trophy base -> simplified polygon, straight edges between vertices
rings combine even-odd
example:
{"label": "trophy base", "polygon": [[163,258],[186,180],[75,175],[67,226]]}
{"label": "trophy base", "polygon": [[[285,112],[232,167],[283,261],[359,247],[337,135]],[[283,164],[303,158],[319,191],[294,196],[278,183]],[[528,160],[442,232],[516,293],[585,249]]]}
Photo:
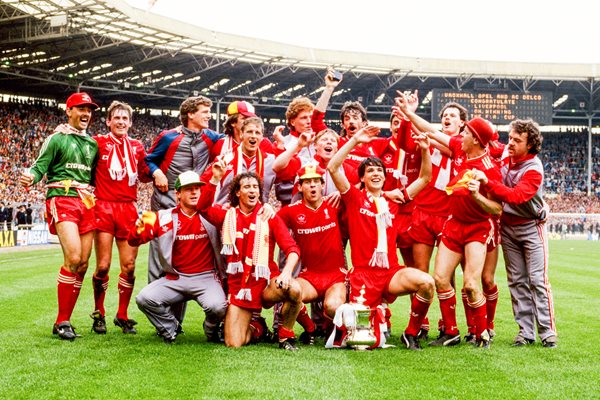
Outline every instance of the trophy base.
{"label": "trophy base", "polygon": [[353,345],[351,346],[350,346],[353,350],[358,351],[364,351],[369,350],[370,345]]}

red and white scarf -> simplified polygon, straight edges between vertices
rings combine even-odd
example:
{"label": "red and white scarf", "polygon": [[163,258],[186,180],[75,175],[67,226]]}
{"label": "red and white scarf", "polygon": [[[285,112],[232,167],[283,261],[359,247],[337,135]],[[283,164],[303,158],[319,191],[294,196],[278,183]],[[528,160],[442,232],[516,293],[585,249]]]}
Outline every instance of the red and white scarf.
{"label": "red and white scarf", "polygon": [[257,214],[261,207],[258,205],[252,213],[252,220],[256,222],[250,224],[247,243],[252,243],[252,246],[247,246],[243,249],[244,234],[237,226],[237,217],[238,207],[232,207],[227,211],[223,225],[222,232],[222,254],[227,256],[227,265],[226,274],[234,274],[243,273],[242,282],[242,286],[235,299],[252,301],[251,290],[246,286],[254,269],[254,276],[256,280],[263,278],[269,281],[270,277],[269,260],[269,228],[268,221],[263,221]]}
{"label": "red and white scarf", "polygon": [[[246,171],[250,171],[250,165],[246,165],[245,157],[242,151],[242,146],[240,145],[230,156],[225,158],[225,161],[232,164],[233,168],[232,172],[234,177],[240,173]],[[255,171],[262,181],[264,178],[264,155],[261,150],[257,150],[255,157]]]}
{"label": "red and white scarf", "polygon": [[368,199],[375,205],[376,211],[377,241],[377,246],[368,265],[375,267],[389,268],[387,241],[387,228],[392,226],[392,218],[387,201],[383,196],[378,197],[374,197],[371,193],[367,192]]}
{"label": "red and white scarf", "polygon": [[406,175],[404,175],[405,165],[404,167],[405,162],[406,154],[404,150],[400,148],[391,140],[389,143],[390,148],[394,151],[394,160],[395,167],[392,174],[393,178],[397,179],[400,183],[402,187],[407,187],[408,179]]}
{"label": "red and white scarf", "polygon": [[133,186],[136,184],[138,175],[137,168],[137,162],[135,158],[133,148],[130,140],[128,136],[118,138],[111,133],[108,133],[109,137],[113,145],[109,153],[107,162],[110,176],[113,180],[118,181],[122,180],[128,175],[128,186]]}

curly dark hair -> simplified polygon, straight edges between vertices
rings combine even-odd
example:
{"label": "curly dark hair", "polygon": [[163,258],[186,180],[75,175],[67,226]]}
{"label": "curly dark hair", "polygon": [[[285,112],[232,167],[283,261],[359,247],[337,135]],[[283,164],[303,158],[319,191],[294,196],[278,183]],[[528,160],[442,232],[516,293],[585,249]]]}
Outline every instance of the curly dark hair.
{"label": "curly dark hair", "polygon": [[235,176],[231,185],[229,193],[229,202],[232,207],[237,207],[239,204],[239,198],[237,194],[241,187],[241,181],[247,178],[251,178],[255,179],[258,183],[259,187],[259,195],[262,203],[263,183],[259,176],[254,172],[244,172]]}
{"label": "curly dark hair", "polygon": [[[363,178],[367,167],[370,166],[377,166],[383,168],[383,169],[385,173],[385,165],[382,160],[376,157],[368,157],[362,161],[358,168],[358,173],[359,179]],[[364,184],[362,181],[361,184],[361,190],[364,186]]]}
{"label": "curly dark hair", "polygon": [[543,139],[542,135],[536,122],[531,119],[518,119],[511,122],[510,128],[520,135],[527,132],[527,145],[531,146],[528,151],[529,154],[537,154],[541,151]]}

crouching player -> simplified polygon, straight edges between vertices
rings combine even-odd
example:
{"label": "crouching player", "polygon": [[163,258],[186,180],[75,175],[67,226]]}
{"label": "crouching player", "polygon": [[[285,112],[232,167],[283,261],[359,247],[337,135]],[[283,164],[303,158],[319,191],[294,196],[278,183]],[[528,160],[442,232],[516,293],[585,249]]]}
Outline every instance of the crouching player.
{"label": "crouching player", "polygon": [[[292,351],[297,350],[293,327],[302,305],[302,293],[300,285],[291,275],[299,259],[299,250],[286,227],[278,216],[265,221],[258,215],[263,205],[260,200],[262,191],[262,182],[255,172],[244,172],[237,175],[232,183],[229,195],[230,208],[226,210],[219,206],[211,206],[217,186],[226,170],[225,162],[221,160],[212,164],[213,176],[202,192],[198,207],[203,216],[222,231],[222,254],[226,255],[229,292],[229,305],[225,319],[224,336],[226,347],[240,347],[250,342],[252,335],[250,324],[253,312],[272,307],[276,302],[283,302],[282,314],[283,323],[278,332],[279,348]],[[281,273],[273,259],[274,249],[276,243],[286,256],[285,265]]]}
{"label": "crouching player", "polygon": [[[426,315],[434,296],[434,281],[430,275],[417,269],[399,266],[396,248],[398,204],[386,200],[383,196],[383,187],[385,179],[385,166],[380,159],[370,157],[361,162],[358,172],[362,190],[352,186],[340,168],[345,158],[357,144],[370,142],[377,136],[379,129],[371,125],[359,130],[336,154],[329,163],[328,169],[336,186],[340,192],[348,214],[348,224],[353,268],[349,275],[351,289],[350,298],[353,300],[358,297],[362,287],[365,287],[365,305],[375,308],[385,300],[392,300],[399,295],[415,294],[411,303],[411,314],[408,327],[400,338],[409,350],[421,350],[417,337],[423,319]],[[424,135],[415,137],[421,149],[422,160],[419,177],[403,191],[404,201],[410,201],[431,180],[431,161],[429,153],[429,142]]]}
{"label": "crouching player", "polygon": [[176,198],[179,203],[176,207],[156,212],[146,212],[129,233],[128,241],[131,246],[137,246],[157,238],[158,253],[161,266],[166,275],[154,281],[140,291],[136,298],[137,305],[155,327],[159,336],[168,344],[174,342],[181,329],[181,325],[175,314],[173,306],[188,300],[195,300],[203,309],[206,315],[203,327],[208,342],[220,342],[218,327],[225,314],[227,305],[226,298],[216,271],[215,249],[218,245],[218,232],[197,213],[196,208],[200,195],[200,177],[195,171],[186,171],[178,176],[174,185]]}
{"label": "crouching player", "polygon": [[[309,164],[298,171],[298,187],[303,199],[281,209],[278,214],[292,232],[301,252],[302,270],[297,279],[302,289],[304,303],[323,301],[325,316],[332,320],[338,307],[346,301],[345,263],[338,217],[338,208],[324,201],[323,194],[325,170],[315,164]],[[304,305],[297,321],[306,329],[300,337],[302,343],[313,344],[315,326],[306,313],[306,307]]]}

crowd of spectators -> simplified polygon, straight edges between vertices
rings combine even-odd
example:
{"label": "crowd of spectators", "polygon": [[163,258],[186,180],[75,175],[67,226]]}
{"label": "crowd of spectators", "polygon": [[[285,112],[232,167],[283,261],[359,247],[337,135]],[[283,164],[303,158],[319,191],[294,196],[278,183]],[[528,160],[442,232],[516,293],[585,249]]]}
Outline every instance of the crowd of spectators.
{"label": "crowd of spectators", "polygon": [[[543,147],[540,157],[544,165],[545,175],[545,190],[549,193],[587,193],[588,132],[586,128],[569,132],[551,133],[545,133]],[[598,161],[600,157],[600,135],[594,135],[592,143],[592,167],[591,190],[596,196],[600,196],[600,165]]]}
{"label": "crowd of spectators", "polygon": [[[0,200],[5,202],[15,213],[20,205],[29,203],[34,210],[34,224],[42,218],[45,191],[41,182],[28,191],[17,185],[21,171],[31,166],[45,138],[52,133],[55,126],[65,121],[65,113],[57,104],[45,101],[19,102],[18,101],[0,102]],[[543,148],[540,157],[544,164],[547,199],[552,213],[600,213],[600,137],[593,137],[593,157],[592,196],[587,197],[587,149],[588,137],[587,130],[566,132],[545,133]],[[157,134],[164,129],[175,127],[179,124],[177,118],[169,116],[158,116],[138,113],[134,115],[131,136],[141,141],[148,151]],[[140,184],[138,205],[143,209],[149,209],[149,201],[152,188],[152,184]],[[89,130],[91,134],[107,133],[104,115],[96,115]],[[274,129],[275,125],[267,123],[265,129],[268,137]]]}

